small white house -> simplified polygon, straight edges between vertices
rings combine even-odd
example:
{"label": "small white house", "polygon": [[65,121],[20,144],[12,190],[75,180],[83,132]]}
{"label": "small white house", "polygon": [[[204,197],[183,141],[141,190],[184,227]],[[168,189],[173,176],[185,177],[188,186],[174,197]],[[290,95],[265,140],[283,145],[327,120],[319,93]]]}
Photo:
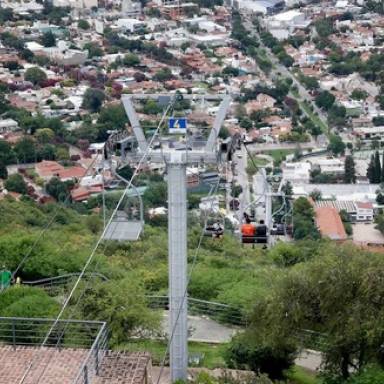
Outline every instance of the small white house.
{"label": "small white house", "polygon": [[267,18],[265,22],[267,28],[272,35],[279,40],[283,40],[288,38],[294,31],[298,29],[302,29],[308,27],[311,21],[306,19],[306,17],[304,13],[297,10],[289,10],[289,11],[277,14],[273,16]]}
{"label": "small white house", "polygon": [[132,18],[122,18],[117,20],[117,27],[124,31],[125,32],[129,32],[134,33],[146,27],[146,23],[142,21]]}
{"label": "small white house", "polygon": [[0,120],[0,133],[3,134],[11,132],[13,132],[19,129],[18,123],[14,120],[9,118],[8,119],[4,119]]}

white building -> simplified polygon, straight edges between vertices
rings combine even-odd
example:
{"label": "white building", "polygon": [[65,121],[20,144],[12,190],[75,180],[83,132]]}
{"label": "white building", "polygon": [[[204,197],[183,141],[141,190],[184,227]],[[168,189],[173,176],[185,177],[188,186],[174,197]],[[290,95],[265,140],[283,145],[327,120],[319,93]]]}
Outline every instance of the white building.
{"label": "white building", "polygon": [[299,162],[295,163],[285,162],[282,167],[282,173],[283,177],[282,177],[284,181],[289,181],[293,184],[298,183],[310,183],[310,178],[311,164],[308,162]]}
{"label": "white building", "polygon": [[14,120],[9,118],[7,119],[0,120],[0,134],[9,133],[9,132],[13,132],[19,129],[18,123]]}
{"label": "white building", "polygon": [[236,8],[247,11],[250,13],[267,15],[272,14],[279,11],[283,9],[284,5],[284,1],[280,0],[232,0],[231,2]]}
{"label": "white building", "polygon": [[337,158],[333,158],[335,159],[323,159],[309,160],[310,163],[311,161],[312,168],[319,168],[322,173],[335,174],[344,174],[344,162]]}
{"label": "white building", "polygon": [[273,36],[278,39],[281,40],[287,39],[295,30],[300,29],[307,28],[312,21],[306,19],[306,17],[304,13],[297,10],[289,10],[289,11],[277,14],[266,19],[265,22],[266,27]]}
{"label": "white building", "polygon": [[330,207],[335,208],[338,212],[343,211],[347,212],[353,222],[368,222],[372,221],[374,217],[374,213],[373,204],[370,202],[366,202],[347,200],[322,200],[314,202],[316,207]]}
{"label": "white building", "polygon": [[132,33],[137,32],[142,29],[146,27],[146,23],[142,21],[132,18],[122,18],[117,20],[117,27],[124,31],[125,32],[130,32]]}
{"label": "white building", "polygon": [[190,33],[189,38],[197,44],[204,44],[208,46],[214,46],[212,47],[222,46],[226,44],[228,39],[228,34],[191,34]]}
{"label": "white building", "polygon": [[86,9],[97,8],[98,6],[98,0],[53,0],[52,2],[54,6],[63,7],[68,7],[80,9]]}
{"label": "white building", "polygon": [[370,141],[375,139],[379,139],[380,140],[384,138],[384,126],[377,126],[375,127],[361,127],[353,128],[353,133],[361,139],[361,140],[366,141]]}

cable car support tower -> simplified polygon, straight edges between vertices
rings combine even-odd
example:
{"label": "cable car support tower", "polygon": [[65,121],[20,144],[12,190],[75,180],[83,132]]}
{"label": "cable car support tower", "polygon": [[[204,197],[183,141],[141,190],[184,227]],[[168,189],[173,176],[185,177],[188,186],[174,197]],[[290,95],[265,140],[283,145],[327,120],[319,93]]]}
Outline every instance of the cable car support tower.
{"label": "cable car support tower", "polygon": [[[187,187],[186,172],[187,166],[199,164],[214,164],[218,163],[217,142],[218,136],[230,104],[230,98],[227,94],[222,96],[212,95],[183,95],[185,99],[196,100],[201,99],[220,103],[211,131],[204,147],[199,149],[189,148],[185,150],[176,150],[171,148],[149,149],[148,161],[155,163],[165,163],[167,171],[168,197],[168,225],[169,301],[170,317],[169,328],[170,346],[169,350],[170,358],[171,382],[187,379],[188,352],[187,343],[188,335],[187,312],[187,286],[188,282],[187,275]],[[134,101],[152,99],[158,101],[166,99],[171,103],[175,94],[143,94],[139,95],[126,95],[121,98],[133,131],[138,143],[138,156],[147,151],[149,145],[145,137],[134,107]]]}

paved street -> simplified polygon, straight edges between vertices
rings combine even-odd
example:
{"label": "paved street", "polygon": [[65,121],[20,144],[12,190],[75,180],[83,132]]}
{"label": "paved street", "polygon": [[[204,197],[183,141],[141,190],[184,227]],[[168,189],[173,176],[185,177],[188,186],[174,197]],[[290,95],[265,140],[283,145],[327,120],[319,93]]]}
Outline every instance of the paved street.
{"label": "paved street", "polygon": [[239,197],[240,203],[240,208],[238,212],[238,217],[241,218],[244,211],[246,207],[250,204],[251,200],[251,196],[249,184],[249,180],[246,168],[247,168],[248,160],[247,152],[243,144],[241,150],[237,151],[234,155],[235,169],[236,170],[234,178],[236,184],[240,185],[243,189],[243,191]]}
{"label": "paved street", "polygon": [[255,151],[262,152],[266,151],[283,149],[283,150],[287,149],[291,149],[293,150],[299,147],[302,149],[308,149],[312,148],[317,147],[317,145],[315,141],[310,141],[312,142],[304,143],[255,143],[247,144],[247,148],[250,150]]}
{"label": "paved street", "polygon": [[[267,52],[269,60],[271,61],[273,65],[269,75],[270,79],[274,81],[283,76],[292,79],[293,85],[297,86],[298,93],[301,99],[308,101],[313,108],[313,111],[318,114],[320,120],[326,125],[328,125],[327,120],[327,115],[312,101],[312,97],[305,87],[301,84],[291,72],[288,68],[281,64],[273,53],[269,48],[264,45],[258,33],[251,20],[247,15],[243,15],[243,19],[242,17],[244,27],[260,42],[260,47],[262,48]],[[304,109],[303,111],[309,118],[310,116]]]}

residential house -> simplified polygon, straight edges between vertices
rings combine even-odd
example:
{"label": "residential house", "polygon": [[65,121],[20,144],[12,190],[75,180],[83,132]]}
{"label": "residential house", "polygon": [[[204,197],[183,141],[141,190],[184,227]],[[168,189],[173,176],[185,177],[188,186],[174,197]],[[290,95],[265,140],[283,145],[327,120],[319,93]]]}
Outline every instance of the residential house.
{"label": "residential house", "polygon": [[282,166],[282,177],[284,181],[289,181],[293,184],[300,183],[310,183],[310,178],[311,164],[308,162],[297,162],[299,163],[284,162]]}
{"label": "residential house", "polygon": [[265,24],[267,29],[273,36],[279,40],[285,40],[291,35],[298,29],[303,29],[307,28],[310,24],[312,20],[307,20],[305,13],[295,9],[296,10],[291,10],[271,16],[265,19]]}
{"label": "residential house", "polygon": [[315,203],[315,207],[319,208],[322,207],[331,207],[335,209],[339,212],[344,211],[348,214],[352,222],[372,222],[374,217],[374,210],[372,202],[357,202],[350,200],[321,200],[316,202]]}
{"label": "residential house", "polygon": [[276,99],[268,95],[264,94],[258,94],[255,100],[248,101],[244,106],[246,111],[248,115],[255,111],[264,110],[268,108],[271,109],[273,108],[276,102]]}
{"label": "residential house", "polygon": [[347,235],[345,231],[343,223],[338,212],[335,208],[331,207],[323,206],[325,207],[315,207],[315,221],[318,229],[322,236],[323,237],[327,237],[332,240],[339,241],[343,241],[347,239]]}
{"label": "residential house", "polygon": [[13,132],[19,129],[19,125],[18,125],[17,121],[16,121],[12,119],[9,118],[5,119],[0,119],[0,134],[4,134],[8,133]]}
{"label": "residential house", "polygon": [[86,169],[80,166],[74,166],[66,168],[60,164],[54,161],[43,160],[42,162],[36,164],[35,169],[36,173],[42,178],[47,181],[53,177],[58,177],[62,181],[72,180],[76,179],[80,179],[86,175]]}

